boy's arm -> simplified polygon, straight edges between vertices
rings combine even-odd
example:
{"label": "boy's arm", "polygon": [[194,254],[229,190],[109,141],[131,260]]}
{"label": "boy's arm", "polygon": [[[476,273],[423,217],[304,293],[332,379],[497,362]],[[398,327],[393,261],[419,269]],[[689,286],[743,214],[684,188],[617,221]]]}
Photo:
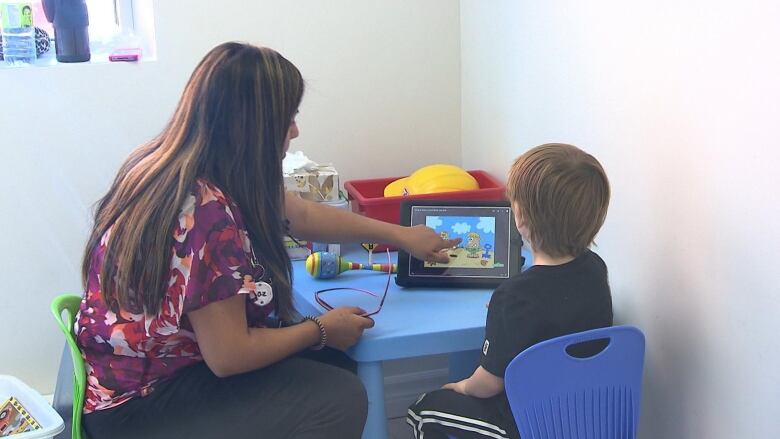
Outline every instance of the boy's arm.
{"label": "boy's arm", "polygon": [[442,389],[450,389],[462,394],[482,398],[490,398],[504,391],[504,382],[503,378],[497,377],[480,366],[476,370],[472,376],[461,381],[444,385]]}

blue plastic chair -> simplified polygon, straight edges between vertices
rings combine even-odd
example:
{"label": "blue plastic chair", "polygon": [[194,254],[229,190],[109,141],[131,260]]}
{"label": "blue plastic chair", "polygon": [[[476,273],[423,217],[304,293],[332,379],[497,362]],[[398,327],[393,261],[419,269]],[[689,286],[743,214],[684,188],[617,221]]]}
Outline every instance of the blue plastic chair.
{"label": "blue plastic chair", "polygon": [[[505,374],[505,390],[522,439],[635,439],[638,427],[645,344],[644,334],[636,328],[627,325],[597,329],[560,337],[539,343],[520,353],[509,365]],[[603,350],[589,358],[578,358],[567,354],[567,347],[578,343],[608,338],[609,343]]]}

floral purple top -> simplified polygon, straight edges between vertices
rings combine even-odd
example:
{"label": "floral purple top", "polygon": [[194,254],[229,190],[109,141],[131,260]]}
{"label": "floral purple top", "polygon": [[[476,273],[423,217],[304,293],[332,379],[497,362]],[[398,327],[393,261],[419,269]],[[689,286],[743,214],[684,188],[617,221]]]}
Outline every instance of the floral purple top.
{"label": "floral purple top", "polygon": [[151,393],[156,383],[174,375],[181,369],[203,360],[192,327],[185,313],[238,294],[246,294],[247,322],[254,327],[265,327],[273,310],[272,293],[262,279],[262,267],[252,263],[252,248],[238,208],[217,187],[198,179],[182,208],[172,236],[170,282],[159,313],[153,317],[121,310],[117,315],[109,309],[103,298],[99,276],[109,231],[102,239],[92,259],[85,292],[75,326],[77,340],[86,362],[87,382],[84,412],[88,413],[117,406],[133,398]]}

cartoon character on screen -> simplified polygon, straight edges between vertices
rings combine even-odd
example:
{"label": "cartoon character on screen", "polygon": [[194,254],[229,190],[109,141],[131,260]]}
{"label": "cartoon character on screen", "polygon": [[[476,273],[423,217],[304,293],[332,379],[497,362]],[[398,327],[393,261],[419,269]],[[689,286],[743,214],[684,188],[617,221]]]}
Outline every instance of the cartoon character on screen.
{"label": "cartoon character on screen", "polygon": [[488,263],[490,259],[490,251],[492,247],[490,244],[485,244],[484,249],[485,250],[483,254],[482,255],[480,262],[482,266],[487,266]]}
{"label": "cartoon character on screen", "polygon": [[467,242],[465,245],[465,249],[467,252],[467,257],[472,258],[480,258],[479,252],[480,253],[482,249],[480,243],[481,238],[480,235],[474,232],[472,232],[467,235]]}

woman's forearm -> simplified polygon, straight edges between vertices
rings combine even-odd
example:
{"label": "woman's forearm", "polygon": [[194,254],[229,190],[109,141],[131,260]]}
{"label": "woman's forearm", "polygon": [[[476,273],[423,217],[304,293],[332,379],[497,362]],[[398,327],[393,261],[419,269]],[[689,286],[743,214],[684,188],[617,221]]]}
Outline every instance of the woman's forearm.
{"label": "woman's forearm", "polygon": [[310,321],[284,328],[248,328],[245,316],[245,306],[246,298],[242,295],[237,295],[228,299],[213,303],[187,314],[194,330],[202,356],[214,374],[221,377],[243,373],[270,365],[318,343],[321,337],[318,324]]}
{"label": "woman's forearm", "polygon": [[459,244],[461,239],[444,239],[432,229],[422,225],[404,227],[368,218],[337,208],[303,200],[293,194],[288,194],[286,198],[286,215],[290,222],[292,236],[318,242],[350,242],[381,243],[404,249],[415,258],[426,261],[444,263],[449,263],[449,254],[441,251]]}
{"label": "woman's forearm", "polygon": [[238,340],[233,344],[234,350],[219,362],[218,371],[212,370],[217,375],[222,377],[244,373],[271,365],[319,343],[320,339],[320,331],[317,323],[306,321],[300,324],[283,328],[249,328],[246,337]]}
{"label": "woman's forearm", "polygon": [[323,204],[306,201],[294,195],[288,195],[286,199],[288,219],[291,223],[291,233],[296,237],[312,241],[331,242],[381,242],[399,246],[403,245],[403,227],[354,214],[348,211]]}

